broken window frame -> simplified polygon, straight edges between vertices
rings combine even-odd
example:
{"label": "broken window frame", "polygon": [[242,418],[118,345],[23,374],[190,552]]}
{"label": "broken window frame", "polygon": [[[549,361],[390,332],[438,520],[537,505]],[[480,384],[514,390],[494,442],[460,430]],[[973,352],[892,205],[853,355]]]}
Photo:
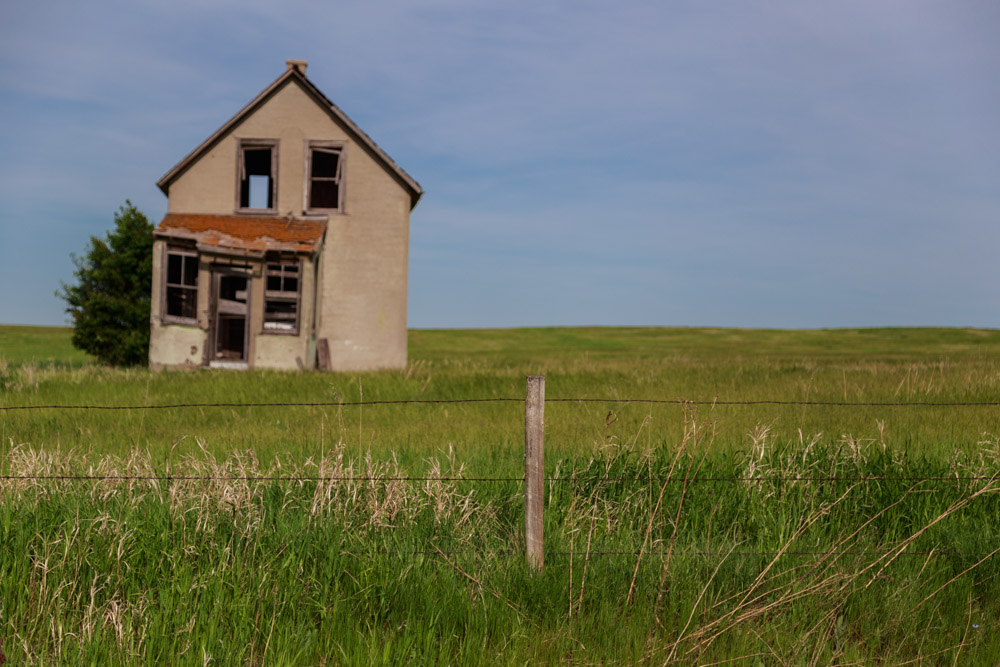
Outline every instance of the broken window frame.
{"label": "broken window frame", "polygon": [[[345,193],[344,180],[346,149],[346,143],[341,141],[325,141],[311,140],[306,142],[305,161],[304,203],[303,209],[308,213],[342,213],[344,209],[344,199]],[[334,208],[312,206],[312,186],[314,181],[335,183],[337,187],[337,200],[338,206]],[[314,177],[312,173],[313,167],[313,152],[317,150],[323,152],[338,153],[338,160],[336,174],[332,177]]]}
{"label": "broken window frame", "polygon": [[[197,309],[200,267],[200,261],[196,250],[176,247],[166,246],[162,270],[161,311],[161,320],[165,323],[171,323],[189,325],[197,325],[198,321]],[[194,303],[194,315],[190,317],[169,313],[170,304],[169,295],[171,289],[178,289],[191,293]],[[181,258],[180,283],[173,283],[169,281],[169,270],[170,260],[173,255]],[[186,284],[185,279],[185,266],[186,262],[193,262],[195,267],[193,284]]]}
{"label": "broken window frame", "polygon": [[[273,335],[298,335],[300,330],[303,263],[298,258],[274,257],[265,260],[263,273],[264,291],[264,307],[262,317],[262,333]],[[282,313],[268,315],[268,307],[270,303],[294,304],[294,311],[291,318]],[[281,290],[270,290],[268,283],[271,277],[277,277],[280,282]],[[269,323],[277,324],[286,321],[291,321],[292,327],[288,329],[273,327],[268,328]],[[285,280],[292,278],[296,280],[296,290],[285,290]]]}
{"label": "broken window frame", "polygon": [[[235,210],[239,213],[273,213],[277,210],[278,158],[279,141],[275,139],[238,139],[236,174],[235,203]],[[250,206],[249,176],[246,172],[245,152],[249,149],[269,149],[271,153],[271,167],[270,172],[271,185],[269,194],[271,206],[266,208],[256,208]],[[247,205],[243,206],[243,182],[247,180]]]}

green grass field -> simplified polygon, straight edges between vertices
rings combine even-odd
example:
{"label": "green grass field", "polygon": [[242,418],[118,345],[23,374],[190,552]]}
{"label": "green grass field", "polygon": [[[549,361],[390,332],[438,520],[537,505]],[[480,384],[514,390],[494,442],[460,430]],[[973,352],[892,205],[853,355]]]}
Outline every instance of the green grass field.
{"label": "green grass field", "polygon": [[[1000,471],[1000,409],[993,407],[680,406],[620,403],[625,398],[879,402],[988,402],[1000,400],[1000,330],[933,329],[795,331],[640,328],[575,328],[411,332],[408,370],[359,374],[116,370],[97,366],[70,346],[66,328],[0,327],[0,406],[359,401],[523,397],[525,375],[545,374],[547,398],[603,398],[597,403],[551,402],[546,405],[546,457],[547,491],[545,572],[536,576],[523,563],[523,499],[519,482],[400,482],[395,477],[519,477],[523,472],[523,405],[511,403],[178,409],[141,411],[0,410],[0,469],[4,475],[172,475],[173,480],[0,480],[0,645],[14,664],[519,664],[532,663],[607,664],[996,664],[1000,658],[1000,600],[992,593],[1000,576],[1000,500],[992,477]],[[350,477],[342,482],[261,480],[270,477]],[[600,477],[672,480],[602,482]],[[683,481],[734,476],[745,481]]]}
{"label": "green grass field", "polygon": [[[551,465],[560,458],[588,456],[595,442],[605,436],[605,418],[611,409],[617,417],[610,435],[648,449],[678,442],[684,431],[681,407],[614,403],[615,398],[656,398],[697,400],[990,401],[1000,396],[1000,335],[999,331],[921,329],[773,331],[631,328],[602,328],[411,332],[410,367],[404,372],[349,374],[249,372],[149,372],[143,369],[115,370],[84,363],[68,343],[68,330],[40,328],[33,344],[31,328],[0,329],[0,405],[92,404],[117,405],[223,402],[348,402],[405,399],[524,397],[525,375],[545,375],[548,398],[608,398],[605,404],[550,403],[546,410],[547,448]],[[3,442],[121,455],[138,446],[157,455],[173,448],[181,454],[205,448],[219,454],[250,447],[266,460],[279,453],[302,457],[315,456],[325,444],[343,443],[353,455],[394,453],[404,461],[420,461],[453,445],[474,475],[519,468],[523,436],[521,405],[487,404],[433,406],[383,406],[364,408],[209,408],[183,411],[113,412],[50,411],[5,413],[0,431]],[[808,406],[699,407],[700,416],[713,422],[716,449],[746,449],[753,429],[767,426],[773,442],[794,442],[820,434],[826,444],[850,437],[884,441],[912,453],[947,456],[955,449],[974,449],[987,433],[1000,433],[1000,411],[981,408],[847,408]]]}

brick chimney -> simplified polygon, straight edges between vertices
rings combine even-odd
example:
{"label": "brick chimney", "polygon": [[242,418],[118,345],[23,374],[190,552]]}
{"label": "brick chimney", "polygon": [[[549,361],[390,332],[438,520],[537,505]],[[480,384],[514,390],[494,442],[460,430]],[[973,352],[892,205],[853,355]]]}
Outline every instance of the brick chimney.
{"label": "brick chimney", "polygon": [[286,66],[288,70],[294,69],[298,70],[298,72],[304,76],[306,72],[306,69],[308,64],[306,60],[288,59],[286,62]]}

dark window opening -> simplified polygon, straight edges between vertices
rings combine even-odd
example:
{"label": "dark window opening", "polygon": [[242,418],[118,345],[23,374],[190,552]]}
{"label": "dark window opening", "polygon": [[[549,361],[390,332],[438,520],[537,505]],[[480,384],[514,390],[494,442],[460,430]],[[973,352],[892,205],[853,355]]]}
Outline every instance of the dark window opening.
{"label": "dark window opening", "polygon": [[255,209],[274,209],[275,181],[273,171],[273,147],[261,146],[245,146],[241,146],[240,208]]}
{"label": "dark window opening", "polygon": [[289,322],[294,328],[294,322],[297,312],[296,303],[271,300],[266,303],[266,314],[269,320],[293,320]]}
{"label": "dark window opening", "polygon": [[172,317],[188,320],[196,320],[198,269],[198,260],[197,255],[168,252],[167,257],[166,286],[166,306],[165,315]]}
{"label": "dark window opening", "polygon": [[225,276],[220,280],[219,295],[219,299],[227,301],[232,301],[245,303],[247,299],[247,278],[239,276]]}
{"label": "dark window opening", "polygon": [[340,209],[340,204],[342,165],[341,148],[329,147],[310,147],[310,164],[309,199],[307,209]]}
{"label": "dark window opening", "polygon": [[297,333],[298,329],[299,298],[300,292],[300,265],[297,261],[289,262],[270,263],[266,264],[265,289],[265,307],[263,329],[268,332],[279,333]]}

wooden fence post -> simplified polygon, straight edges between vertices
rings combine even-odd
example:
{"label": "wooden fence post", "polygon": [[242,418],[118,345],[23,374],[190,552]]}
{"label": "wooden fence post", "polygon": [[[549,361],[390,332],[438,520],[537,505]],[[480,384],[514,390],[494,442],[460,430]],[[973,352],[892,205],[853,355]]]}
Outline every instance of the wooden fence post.
{"label": "wooden fence post", "polygon": [[544,475],[544,376],[528,376],[526,382],[525,415],[525,503],[526,553],[528,562],[539,572],[543,569],[544,559],[543,533]]}

